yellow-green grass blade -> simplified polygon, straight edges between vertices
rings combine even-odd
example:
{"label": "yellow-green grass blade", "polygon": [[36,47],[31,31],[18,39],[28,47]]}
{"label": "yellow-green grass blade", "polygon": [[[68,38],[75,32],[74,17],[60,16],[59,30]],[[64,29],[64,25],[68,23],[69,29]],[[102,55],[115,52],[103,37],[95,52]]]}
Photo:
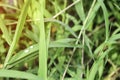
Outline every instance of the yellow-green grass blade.
{"label": "yellow-green grass blade", "polygon": [[0,27],[2,31],[3,35],[3,37],[7,42],[9,45],[10,45],[12,41],[11,40],[11,36],[10,38],[9,31],[8,32],[7,28],[4,23],[4,21],[0,15]]}
{"label": "yellow-green grass blade", "polygon": [[21,13],[19,17],[18,24],[17,23],[15,34],[12,42],[10,46],[10,48],[8,52],[7,56],[4,63],[4,69],[6,67],[8,62],[12,55],[18,41],[22,32],[25,22],[26,16],[27,16],[27,12],[29,5],[31,1],[32,0],[27,0],[24,5],[22,9]]}
{"label": "yellow-green grass blade", "polygon": [[16,10],[20,11],[19,10],[17,7],[6,4],[2,3],[0,3],[0,7],[5,7],[10,8]]}
{"label": "yellow-green grass blade", "polygon": [[45,0],[39,0],[38,3],[40,3],[36,5],[38,5],[38,11],[39,9],[38,16],[40,18],[40,22],[39,20],[37,25],[40,31],[39,36],[40,34],[39,39],[39,65],[38,76],[42,78],[44,79],[42,80],[47,80],[47,51],[48,53],[47,48],[47,44],[45,32],[44,18],[45,3]]}

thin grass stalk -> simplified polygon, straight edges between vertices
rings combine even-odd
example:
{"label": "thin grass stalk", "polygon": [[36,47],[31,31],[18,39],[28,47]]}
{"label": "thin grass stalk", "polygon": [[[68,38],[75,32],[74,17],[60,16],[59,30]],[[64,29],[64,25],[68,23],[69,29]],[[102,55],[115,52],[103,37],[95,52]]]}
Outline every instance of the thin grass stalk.
{"label": "thin grass stalk", "polygon": [[[79,33],[78,38],[75,44],[78,44],[79,40],[80,39],[83,32],[85,28],[91,13],[95,5],[96,1],[97,0],[94,0],[89,11],[87,16],[83,24],[83,26],[80,32]],[[68,68],[73,56],[75,51],[76,51],[76,48],[74,48],[72,52],[72,54],[69,60],[65,70],[62,77],[62,80],[64,80],[64,78],[67,72]]]}

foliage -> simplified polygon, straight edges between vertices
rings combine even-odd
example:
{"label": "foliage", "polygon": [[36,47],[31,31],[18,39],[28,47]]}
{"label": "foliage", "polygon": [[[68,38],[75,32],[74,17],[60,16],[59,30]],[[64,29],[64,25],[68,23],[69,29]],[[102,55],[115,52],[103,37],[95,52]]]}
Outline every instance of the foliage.
{"label": "foliage", "polygon": [[1,0],[0,3],[0,80],[20,80],[24,79],[31,80],[118,80],[120,75],[120,62],[119,64],[120,58],[119,51],[120,43],[120,18],[119,14],[120,10],[120,0],[88,0],[72,0],[16,0]]}

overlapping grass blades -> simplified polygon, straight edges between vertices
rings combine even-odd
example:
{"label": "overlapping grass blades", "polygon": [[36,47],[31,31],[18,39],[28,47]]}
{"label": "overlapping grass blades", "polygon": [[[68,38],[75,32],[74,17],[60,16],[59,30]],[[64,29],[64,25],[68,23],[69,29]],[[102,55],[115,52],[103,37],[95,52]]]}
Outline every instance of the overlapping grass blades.
{"label": "overlapping grass blades", "polygon": [[3,36],[9,45],[10,45],[12,41],[10,36],[9,33],[9,32],[6,27],[4,21],[1,16],[0,14],[0,27],[3,33]]}
{"label": "overlapping grass blades", "polygon": [[42,78],[44,79],[42,80],[47,80],[47,54],[48,50],[47,52],[48,48],[47,50],[47,45],[45,31],[44,18],[45,3],[45,0],[39,0],[38,3],[39,3],[38,6],[38,11],[39,9],[38,15],[40,16],[36,16],[40,18],[40,21],[38,21],[37,25],[39,28],[40,33],[38,34],[40,35],[39,38],[39,65],[38,76]]}
{"label": "overlapping grass blades", "polygon": [[7,64],[10,59],[12,55],[14,50],[15,50],[16,45],[19,39],[23,29],[25,22],[27,14],[27,12],[29,5],[31,1],[32,0],[27,0],[23,7],[23,8],[19,17],[18,24],[17,23],[15,34],[13,40],[11,44],[6,58],[4,64],[4,68],[6,68]]}

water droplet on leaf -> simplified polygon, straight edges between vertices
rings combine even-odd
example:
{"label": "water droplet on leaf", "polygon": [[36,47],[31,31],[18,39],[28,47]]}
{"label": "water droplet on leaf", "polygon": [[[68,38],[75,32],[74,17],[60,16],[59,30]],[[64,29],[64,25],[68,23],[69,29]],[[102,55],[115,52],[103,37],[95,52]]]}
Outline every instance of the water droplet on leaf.
{"label": "water droplet on leaf", "polygon": [[30,51],[28,50],[27,48],[24,52],[26,53]]}

